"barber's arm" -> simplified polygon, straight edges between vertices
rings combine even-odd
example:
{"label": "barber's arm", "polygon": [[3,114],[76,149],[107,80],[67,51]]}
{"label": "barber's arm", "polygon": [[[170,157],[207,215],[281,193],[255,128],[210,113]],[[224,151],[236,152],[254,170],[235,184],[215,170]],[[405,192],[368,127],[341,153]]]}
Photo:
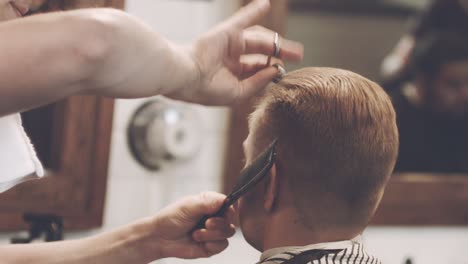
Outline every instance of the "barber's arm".
{"label": "barber's arm", "polygon": [[[168,95],[176,99],[206,104],[219,105],[233,104],[259,91],[278,73],[275,67],[265,67],[266,55],[273,54],[273,33],[258,27],[248,28],[256,23],[269,11],[269,0],[257,0],[188,46],[184,47],[173,44],[138,19],[121,11],[110,9],[88,9],[37,15],[0,23],[0,116],[45,104],[75,94],[91,94],[127,98],[151,96],[159,94]],[[283,39],[281,54],[283,60],[299,60],[302,56],[302,45]]]}
{"label": "barber's arm", "polygon": [[[148,263],[154,260],[170,257],[191,259],[211,256],[224,250],[228,245],[227,238],[232,236],[235,232],[234,227],[231,223],[228,216],[224,218],[212,218],[206,221],[206,229],[201,229],[191,233],[192,229],[203,215],[212,214],[221,207],[225,196],[217,193],[204,193],[199,195],[187,197],[163,209],[157,216],[141,220],[125,227],[86,239],[38,244],[4,246],[0,248],[1,263],[20,264],[24,263],[47,264],[57,264],[62,263],[73,264],[77,263],[124,264],[130,263],[135,264]],[[233,213],[231,208],[229,215]]]}

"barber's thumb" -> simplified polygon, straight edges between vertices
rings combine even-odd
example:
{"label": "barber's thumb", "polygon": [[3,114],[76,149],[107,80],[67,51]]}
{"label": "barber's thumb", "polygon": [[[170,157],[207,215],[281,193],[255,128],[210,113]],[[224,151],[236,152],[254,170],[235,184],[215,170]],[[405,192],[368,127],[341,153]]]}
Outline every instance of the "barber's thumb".
{"label": "barber's thumb", "polygon": [[274,67],[275,66],[271,66],[257,72],[257,73],[248,78],[243,81],[243,89],[240,95],[240,102],[251,97],[258,94],[266,88],[268,84],[272,82],[276,78],[280,72],[279,72],[278,68]]}
{"label": "barber's thumb", "polygon": [[226,195],[214,192],[205,192],[197,195],[193,201],[193,205],[192,207],[194,214],[196,214],[202,216],[206,215],[213,214],[219,210],[223,204],[224,201],[226,197]]}

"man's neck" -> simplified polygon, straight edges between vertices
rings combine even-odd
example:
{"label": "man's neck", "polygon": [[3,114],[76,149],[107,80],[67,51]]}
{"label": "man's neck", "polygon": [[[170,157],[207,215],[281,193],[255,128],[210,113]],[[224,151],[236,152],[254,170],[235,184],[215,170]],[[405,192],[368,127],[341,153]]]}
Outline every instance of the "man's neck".
{"label": "man's neck", "polygon": [[304,246],[314,244],[347,240],[351,240],[360,234],[362,232],[350,229],[336,228],[332,230],[324,229],[318,225],[315,229],[304,226],[298,218],[290,217],[292,214],[283,213],[283,214],[272,217],[268,223],[266,223],[265,230],[268,230],[264,236],[263,245],[263,251],[270,249],[283,247],[296,246]]}

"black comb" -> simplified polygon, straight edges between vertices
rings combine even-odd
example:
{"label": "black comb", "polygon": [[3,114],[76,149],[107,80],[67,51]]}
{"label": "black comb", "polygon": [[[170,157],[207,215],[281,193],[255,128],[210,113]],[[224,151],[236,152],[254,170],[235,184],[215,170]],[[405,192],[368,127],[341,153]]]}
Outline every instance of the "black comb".
{"label": "black comb", "polygon": [[212,217],[220,217],[224,215],[227,209],[239,199],[243,195],[249,191],[268,174],[275,161],[276,155],[276,149],[277,139],[275,139],[267,149],[263,152],[248,166],[242,170],[238,179],[237,183],[234,187],[232,191],[226,198],[223,204],[219,210],[212,215],[207,215],[202,218],[193,229],[193,231],[199,229],[204,228],[206,220]]}

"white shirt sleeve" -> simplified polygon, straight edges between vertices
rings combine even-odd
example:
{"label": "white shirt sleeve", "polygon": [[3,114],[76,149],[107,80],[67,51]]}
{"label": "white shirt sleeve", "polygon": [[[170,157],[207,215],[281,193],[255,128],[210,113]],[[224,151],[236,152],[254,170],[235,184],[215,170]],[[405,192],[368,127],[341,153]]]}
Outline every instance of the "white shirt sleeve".
{"label": "white shirt sleeve", "polygon": [[0,118],[0,193],[5,191],[20,183],[30,179],[38,178],[44,176],[44,170],[29,139],[24,130],[21,123],[21,119],[19,114],[15,114]]}

